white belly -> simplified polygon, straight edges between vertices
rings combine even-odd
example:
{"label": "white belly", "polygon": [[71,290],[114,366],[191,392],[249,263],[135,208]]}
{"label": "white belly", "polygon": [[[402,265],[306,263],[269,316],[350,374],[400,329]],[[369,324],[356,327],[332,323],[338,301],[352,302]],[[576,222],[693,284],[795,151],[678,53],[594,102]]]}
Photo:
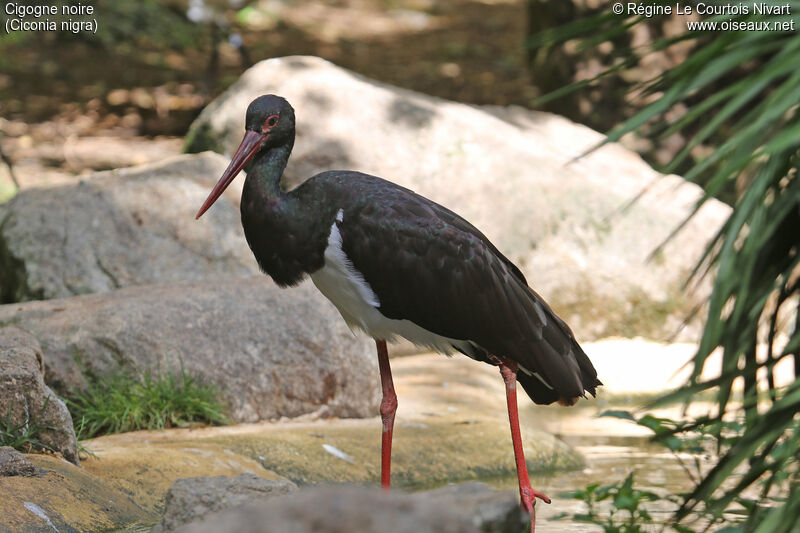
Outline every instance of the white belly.
{"label": "white belly", "polygon": [[[313,282],[323,295],[335,305],[351,330],[362,330],[375,339],[391,341],[398,337],[402,337],[417,345],[426,347],[448,354],[455,350],[454,346],[468,349],[468,341],[448,338],[438,335],[423,328],[408,320],[399,320],[387,318],[379,311],[380,301],[364,278],[354,267],[342,249],[341,235],[335,221],[332,226],[324,256],[325,262],[324,267],[310,275]],[[342,213],[341,209],[337,215],[337,221],[342,221]]]}

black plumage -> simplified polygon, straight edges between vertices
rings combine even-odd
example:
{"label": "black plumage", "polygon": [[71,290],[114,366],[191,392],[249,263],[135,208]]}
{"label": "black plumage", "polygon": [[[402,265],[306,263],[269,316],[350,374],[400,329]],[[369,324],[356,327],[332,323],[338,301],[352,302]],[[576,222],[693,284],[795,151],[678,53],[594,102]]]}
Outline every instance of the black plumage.
{"label": "black plumage", "polygon": [[476,348],[465,355],[487,362],[489,354],[515,360],[524,368],[517,378],[536,403],[551,403],[560,399],[567,402],[588,392],[594,394],[598,381],[593,366],[566,325],[528,285],[524,276],[480,231],[455,213],[409,190],[375,177],[353,172],[323,173],[305,183],[310,189],[327,188],[325,197],[336,198],[335,203],[346,206],[340,228],[343,250],[380,300],[380,312],[388,318],[409,320],[427,330],[446,337],[470,341]]}

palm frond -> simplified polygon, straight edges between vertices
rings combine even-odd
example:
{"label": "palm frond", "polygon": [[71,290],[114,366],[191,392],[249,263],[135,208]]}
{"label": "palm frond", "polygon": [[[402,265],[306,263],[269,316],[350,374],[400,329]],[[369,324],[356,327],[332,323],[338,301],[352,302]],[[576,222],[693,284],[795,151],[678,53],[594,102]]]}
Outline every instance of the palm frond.
{"label": "palm frond", "polygon": [[[663,170],[670,173],[684,167],[686,179],[705,184],[705,195],[695,204],[693,214],[709,199],[739,183],[747,185],[735,201],[731,215],[710,243],[691,276],[695,279],[713,272],[715,276],[702,338],[692,362],[694,370],[686,384],[653,404],[681,401],[691,403],[699,391],[715,391],[714,413],[690,423],[675,425],[667,434],[678,434],[703,429],[720,437],[727,420],[741,420],[741,428],[734,438],[720,438],[720,460],[684,499],[675,517],[676,524],[692,513],[703,513],[715,521],[734,508],[746,513],[744,531],[797,532],[796,517],[800,511],[800,351],[800,137],[800,35],[797,31],[688,31],[657,39],[644,48],[621,48],[615,51],[616,62],[594,77],[540,98],[541,102],[592,86],[606,78],[624,73],[638,65],[648,54],[691,42],[691,53],[681,63],[634,87],[642,104],[634,114],[619,123],[596,148],[634,132],[660,140],[680,132],[688,140]],[[606,11],[530,38],[531,45],[552,46],[579,38],[588,47],[616,37],[634,25],[649,23],[640,16],[616,18]],[[791,19],[785,15],[758,15],[751,13],[710,17],[707,21],[777,22]],[[786,361],[794,361],[794,382],[777,386],[775,368]],[[723,350],[716,378],[704,378],[713,351]],[[757,500],[745,498],[743,493],[761,487]],[[788,1],[792,13],[800,12],[800,1]],[[770,1],[769,5],[784,5],[788,2]]]}

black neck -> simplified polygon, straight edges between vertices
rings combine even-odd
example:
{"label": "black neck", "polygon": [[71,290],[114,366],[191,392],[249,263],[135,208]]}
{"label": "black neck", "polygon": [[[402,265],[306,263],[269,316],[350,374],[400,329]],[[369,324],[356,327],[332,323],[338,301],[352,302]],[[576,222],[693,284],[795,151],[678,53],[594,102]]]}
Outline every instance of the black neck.
{"label": "black neck", "polygon": [[246,168],[247,174],[242,194],[241,209],[242,222],[246,238],[262,270],[271,276],[278,285],[296,285],[306,274],[321,268],[324,263],[323,255],[333,216],[324,215],[317,204],[307,206],[297,198],[294,192],[286,193],[281,190],[279,183],[291,151],[292,143],[288,143],[258,154]]}
{"label": "black neck", "polygon": [[265,199],[279,198],[285,195],[280,187],[280,181],[291,153],[293,143],[289,143],[258,153],[245,168],[247,175],[244,188],[248,188],[259,197]]}

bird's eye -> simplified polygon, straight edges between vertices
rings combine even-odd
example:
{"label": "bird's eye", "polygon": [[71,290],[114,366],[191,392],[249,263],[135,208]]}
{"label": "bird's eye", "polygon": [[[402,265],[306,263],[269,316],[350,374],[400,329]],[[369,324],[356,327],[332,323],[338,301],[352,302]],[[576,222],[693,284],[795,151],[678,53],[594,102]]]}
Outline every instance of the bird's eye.
{"label": "bird's eye", "polygon": [[262,128],[265,131],[273,128],[277,123],[279,118],[278,115],[272,115],[266,119]]}

